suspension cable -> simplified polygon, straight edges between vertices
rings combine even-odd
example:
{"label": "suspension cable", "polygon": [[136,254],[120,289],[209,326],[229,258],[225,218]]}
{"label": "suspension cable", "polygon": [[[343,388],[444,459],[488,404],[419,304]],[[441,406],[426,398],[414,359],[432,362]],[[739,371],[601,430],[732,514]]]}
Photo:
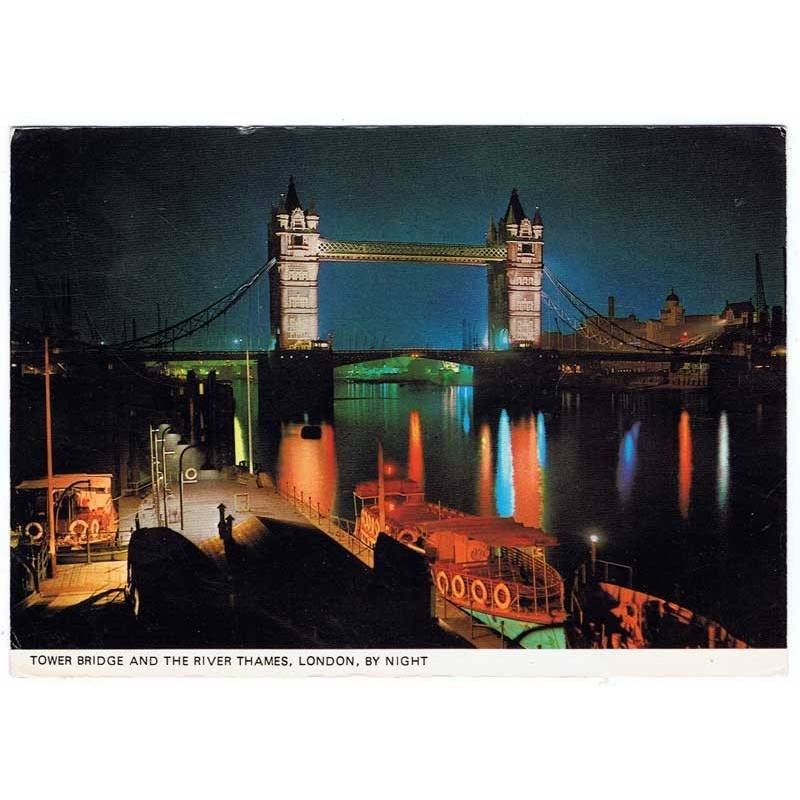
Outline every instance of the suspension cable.
{"label": "suspension cable", "polygon": [[146,335],[122,342],[115,345],[115,349],[156,349],[188,337],[200,330],[209,326],[234,306],[256,283],[260,278],[271,270],[278,260],[272,257],[256,271],[250,278],[235,289],[197,312],[179,322]]}
{"label": "suspension cable", "polygon": [[[603,315],[571,290],[556,277],[549,268],[545,266],[543,271],[553,284],[589,324],[594,324],[598,329],[603,330],[581,306],[585,306],[594,315],[608,324],[610,328],[615,328],[629,338],[624,340],[607,329],[602,332],[626,345],[650,352],[673,352],[675,348],[670,347],[636,334],[632,333],[616,323],[611,319]],[[646,343],[650,347],[639,345],[631,339]]]}

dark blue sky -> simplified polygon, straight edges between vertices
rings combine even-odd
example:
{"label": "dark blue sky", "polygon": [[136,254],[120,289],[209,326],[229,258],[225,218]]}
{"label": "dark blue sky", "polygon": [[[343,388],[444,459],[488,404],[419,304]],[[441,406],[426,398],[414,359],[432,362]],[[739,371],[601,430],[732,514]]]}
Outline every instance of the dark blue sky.
{"label": "dark blue sky", "polygon": [[[113,324],[121,336],[123,317],[137,316],[139,334],[155,327],[157,302],[168,319],[175,322],[239,284],[265,260],[268,210],[293,173],[302,202],[316,197],[322,233],[330,237],[419,241],[482,242],[490,214],[502,215],[511,189],[517,187],[528,212],[541,205],[545,228],[545,260],[567,285],[597,307],[605,308],[607,294],[616,294],[618,312],[654,316],[673,285],[690,313],[718,312],[726,301],[754,296],[754,253],[761,253],[768,303],[783,304],[783,245],[785,238],[785,160],[783,131],[773,128],[498,128],[409,128],[201,129],[96,129],[16,131],[12,145],[12,318],[16,323],[39,316],[33,273],[48,279],[71,273],[77,293],[76,315],[88,311],[98,328],[110,339]],[[485,272],[479,268],[420,265],[331,265],[323,265],[320,283],[320,332],[333,331],[340,344],[358,337],[362,343],[460,345],[463,319],[486,326]],[[208,345],[220,346],[247,332],[249,303],[209,336]]]}

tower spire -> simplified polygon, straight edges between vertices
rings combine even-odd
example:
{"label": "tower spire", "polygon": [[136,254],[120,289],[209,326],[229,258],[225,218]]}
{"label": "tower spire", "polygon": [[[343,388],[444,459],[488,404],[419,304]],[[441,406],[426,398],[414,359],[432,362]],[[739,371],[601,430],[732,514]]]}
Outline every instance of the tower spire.
{"label": "tower spire", "polygon": [[767,300],[766,302],[765,292],[759,254],[755,254],[755,272],[756,294],[755,308],[759,320],[768,313]]}
{"label": "tower spire", "polygon": [[519,197],[518,191],[515,187],[511,193],[507,209],[503,221],[503,225],[513,224],[517,224],[523,220],[526,216],[525,212]]}
{"label": "tower spire", "polygon": [[290,176],[287,190],[285,203],[286,211],[290,213],[301,205],[296,189],[293,176]]}

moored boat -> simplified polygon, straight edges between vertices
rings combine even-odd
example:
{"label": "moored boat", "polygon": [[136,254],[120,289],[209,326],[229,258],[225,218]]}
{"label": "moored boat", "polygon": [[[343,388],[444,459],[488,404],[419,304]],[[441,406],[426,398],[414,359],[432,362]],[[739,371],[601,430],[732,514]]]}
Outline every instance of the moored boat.
{"label": "moored boat", "polygon": [[509,517],[477,516],[425,501],[421,487],[413,481],[395,480],[359,482],[354,492],[359,530],[369,539],[375,539],[381,531],[409,547],[425,553],[428,558],[433,583],[439,596],[482,624],[500,633],[504,640],[523,648],[546,649],[566,647],[564,589],[563,579],[557,570],[547,562],[546,549],[557,545],[553,538],[539,529],[524,526]]}
{"label": "moored boat", "polygon": [[[52,479],[53,495],[51,499],[55,523],[55,541],[57,548],[64,550],[78,549],[87,545],[111,545],[117,539],[119,523],[118,514],[112,494],[112,476],[108,474],[71,473],[54,475]],[[35,543],[44,540],[47,527],[48,478],[42,477],[23,481],[16,486],[13,499],[15,520],[27,541]]]}
{"label": "moored boat", "polygon": [[678,604],[633,587],[633,571],[630,566],[593,558],[589,563],[582,564],[575,573],[569,603],[573,623],[571,639],[572,646],[602,649],[678,648],[748,648],[748,644],[735,636],[719,623]]}

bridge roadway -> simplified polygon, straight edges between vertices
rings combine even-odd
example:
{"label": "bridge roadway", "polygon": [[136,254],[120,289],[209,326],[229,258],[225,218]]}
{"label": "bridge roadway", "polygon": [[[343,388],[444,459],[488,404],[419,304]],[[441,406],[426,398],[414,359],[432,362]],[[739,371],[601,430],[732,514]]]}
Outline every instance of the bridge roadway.
{"label": "bridge roadway", "polygon": [[[553,359],[568,363],[600,361],[666,363],[708,363],[742,365],[746,363],[745,357],[721,353],[688,352],[608,351],[565,351],[530,349],[500,351],[428,348],[421,347],[366,350],[292,350],[280,351],[283,358],[300,360],[306,357],[331,353],[334,367],[375,360],[384,360],[395,357],[409,356],[454,362],[477,367],[516,361],[523,363]],[[230,350],[208,351],[130,350],[123,353],[126,360],[162,362],[177,361],[244,361],[246,356],[243,350]],[[253,360],[271,351],[255,350],[249,354]]]}

